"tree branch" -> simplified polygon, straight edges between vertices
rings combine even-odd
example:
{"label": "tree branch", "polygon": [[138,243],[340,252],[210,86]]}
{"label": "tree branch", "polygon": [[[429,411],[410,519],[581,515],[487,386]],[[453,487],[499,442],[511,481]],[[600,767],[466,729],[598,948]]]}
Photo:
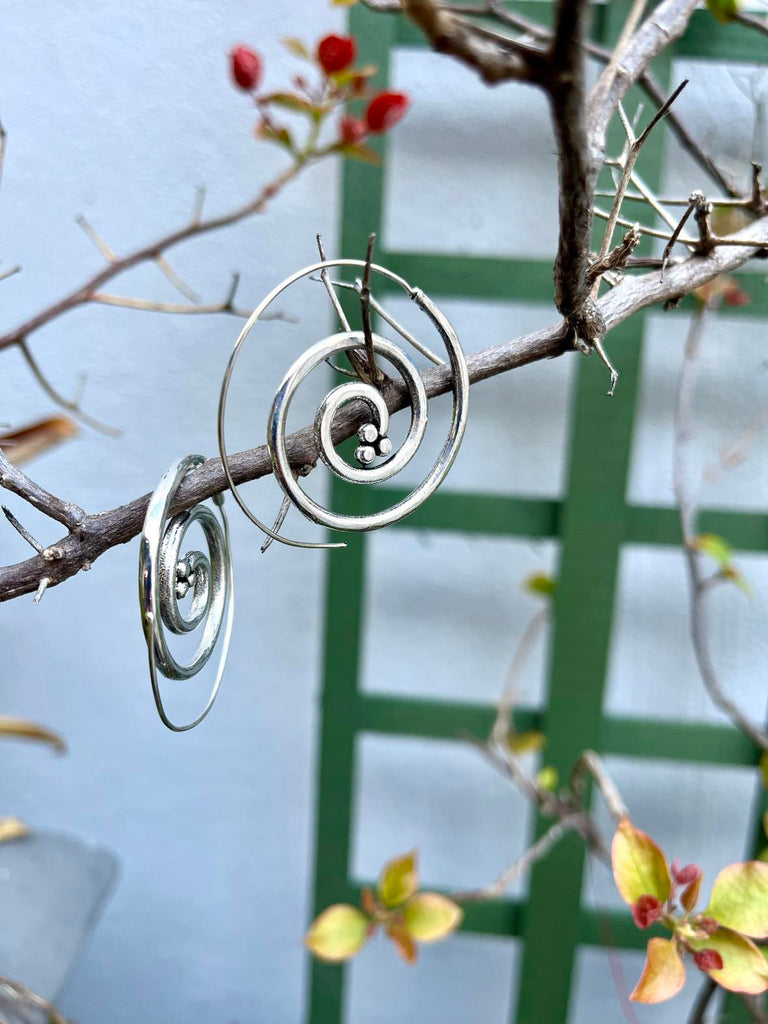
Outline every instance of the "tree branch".
{"label": "tree branch", "polygon": [[[0,570],[0,602],[35,591],[43,575],[55,586],[91,564],[110,547],[129,541],[140,533],[150,495],[145,495],[119,507],[99,514],[86,516],[78,525],[77,534],[71,534],[56,544],[62,556],[52,563],[35,557]],[[708,257],[695,257],[669,268],[662,282],[657,272],[625,280],[596,304],[608,331],[645,307],[678,298],[722,273],[735,270],[753,254],[753,248],[735,245],[716,250]],[[470,381],[475,383],[532,362],[561,355],[570,347],[561,323],[470,354],[467,358]],[[178,512],[227,489],[226,479],[219,459],[210,459],[187,477],[180,488],[172,512]],[[268,449],[264,446],[231,456],[232,474],[237,484],[272,473]],[[286,439],[291,463],[298,469],[316,463],[318,455],[312,427],[307,426]],[[351,404],[337,416],[333,440],[338,443],[354,434],[368,410]],[[423,376],[429,398],[450,391],[452,379],[450,367],[444,365],[426,371]],[[399,382],[389,382],[384,389],[384,397],[391,412],[407,407],[407,389]],[[768,215],[744,229],[750,238],[768,240]],[[45,500],[35,506],[47,513]],[[738,233],[731,241],[738,242]]]}

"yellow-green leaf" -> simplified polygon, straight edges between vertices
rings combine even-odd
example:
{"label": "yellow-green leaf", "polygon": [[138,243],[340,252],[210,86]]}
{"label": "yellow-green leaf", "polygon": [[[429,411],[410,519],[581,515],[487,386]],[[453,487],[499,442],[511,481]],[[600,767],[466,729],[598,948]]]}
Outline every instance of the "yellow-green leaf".
{"label": "yellow-green leaf", "polygon": [[17,817],[13,816],[9,816],[0,818],[0,843],[16,840],[26,837],[29,833],[29,827]]}
{"label": "yellow-green leaf", "polygon": [[762,814],[762,826],[764,834],[768,837],[768,810]]}
{"label": "yellow-green leaf", "polygon": [[559,775],[557,770],[554,766],[548,765],[543,765],[536,774],[536,783],[539,788],[553,793],[557,788],[559,780]]}
{"label": "yellow-green leaf", "polygon": [[518,756],[537,751],[543,748],[546,742],[546,737],[541,731],[528,731],[527,732],[516,734],[510,734],[507,739],[507,744],[511,752]]}
{"label": "yellow-green leaf", "polygon": [[712,969],[707,972],[716,983],[732,991],[750,994],[758,994],[768,989],[768,966],[759,948],[745,936],[727,928],[719,928],[710,936],[702,940],[689,939],[688,943],[692,950],[712,949],[720,954],[723,964],[722,969]]}
{"label": "yellow-green leaf", "polygon": [[542,572],[534,572],[525,579],[523,585],[523,589],[530,593],[546,597],[550,597],[554,594],[555,582],[552,577]]}
{"label": "yellow-green leaf", "polygon": [[768,848],[763,848],[757,856],[757,859],[762,862],[768,862]]}
{"label": "yellow-green leaf", "polygon": [[649,1004],[662,1002],[675,996],[683,986],[685,978],[685,969],[676,947],[676,941],[674,937],[670,939],[653,938],[648,941],[646,959],[642,974],[630,997],[632,1001]]}
{"label": "yellow-green leaf", "polygon": [[421,942],[433,942],[444,938],[458,927],[464,915],[460,907],[447,897],[437,893],[421,892],[411,898],[403,909],[403,919],[409,935],[414,939]]}
{"label": "yellow-green leaf", "polygon": [[381,162],[381,156],[368,146],[349,143],[340,143],[330,148],[332,152],[336,152],[345,157],[358,160],[371,165],[378,166]]}
{"label": "yellow-green leaf", "polygon": [[739,5],[738,0],[707,0],[707,7],[716,20],[721,23],[726,23],[732,20],[739,11]]}
{"label": "yellow-green leaf", "polygon": [[708,555],[724,568],[729,565],[732,553],[732,549],[729,543],[719,535],[709,533],[700,535],[694,539],[691,545],[694,549]]}
{"label": "yellow-green leaf", "polygon": [[756,938],[768,938],[768,865],[760,860],[731,864],[722,870],[715,879],[707,908],[704,913],[726,927]]}
{"label": "yellow-green leaf", "polygon": [[386,908],[393,908],[406,902],[416,891],[418,887],[418,872],[416,864],[416,850],[409,853],[393,858],[385,864],[381,871],[377,886],[377,897]]}
{"label": "yellow-green leaf", "polygon": [[331,0],[331,6],[340,7],[350,7],[356,4],[359,0]]}
{"label": "yellow-green leaf", "polygon": [[0,716],[0,737],[5,737],[29,739],[46,743],[53,747],[57,752],[62,753],[66,752],[66,744],[60,736],[48,729],[35,723],[22,719],[5,716]]}
{"label": "yellow-green leaf", "polygon": [[631,906],[643,895],[653,896],[663,903],[668,899],[671,884],[669,870],[663,854],[655,842],[645,833],[633,826],[626,816],[620,821],[612,842],[611,853],[613,872],[617,888],[624,901]]}
{"label": "yellow-green leaf", "polygon": [[302,40],[296,37],[284,37],[281,41],[282,45],[293,55],[305,60],[311,60],[311,56]]}
{"label": "yellow-green leaf", "polygon": [[352,956],[361,948],[368,934],[369,920],[360,910],[350,905],[337,904],[329,907],[316,918],[305,937],[305,944],[316,958],[329,962],[340,962]]}

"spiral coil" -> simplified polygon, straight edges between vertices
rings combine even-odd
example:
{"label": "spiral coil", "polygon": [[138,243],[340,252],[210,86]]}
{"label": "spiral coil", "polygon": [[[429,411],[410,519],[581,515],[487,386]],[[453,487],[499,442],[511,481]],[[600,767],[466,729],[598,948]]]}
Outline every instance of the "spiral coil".
{"label": "spiral coil", "polygon": [[[208,506],[199,504],[168,519],[169,511],[179,486],[188,473],[204,461],[203,455],[188,455],[170,466],[151,497],[144,522],[139,551],[139,599],[142,625],[147,645],[151,685],[158,713],[164,725],[174,732],[183,732],[193,728],[207,716],[215,700],[221,683],[231,635],[234,607],[233,577],[228,524],[220,494],[212,498],[220,512],[220,520]],[[158,675],[174,680],[187,680],[198,674],[208,662],[219,640],[223,627],[224,633],[216,675],[204,709],[194,720],[182,725],[172,722],[165,712]],[[194,632],[199,626],[202,630],[196,650],[189,661],[181,663],[171,654],[164,630],[178,636]],[[185,534],[196,523],[202,529],[209,555],[194,549],[181,554]],[[190,594],[190,604],[186,613],[180,606],[180,601]]]}
{"label": "spiral coil", "polygon": [[[338,531],[370,531],[395,523],[414,511],[436,490],[453,464],[466,428],[469,391],[469,379],[465,358],[453,328],[443,314],[426,295],[386,268],[370,263],[368,270],[399,286],[427,316],[439,334],[448,355],[453,399],[450,430],[433,466],[422,483],[392,507],[367,515],[343,515],[324,508],[306,494],[291,466],[286,446],[287,417],[295,392],[314,369],[338,353],[350,353],[365,347],[364,332],[347,329],[313,344],[292,364],[276,392],[268,418],[267,442],[275,475],[288,500],[313,522]],[[362,484],[390,480],[410,462],[422,442],[427,423],[427,394],[422,378],[400,347],[374,333],[371,337],[373,352],[391,362],[404,382],[409,396],[411,420],[405,440],[395,453],[388,435],[389,411],[382,395],[373,385],[357,379],[335,387],[319,405],[314,426],[315,439],[321,459],[332,472],[347,482]],[[314,274],[319,274],[344,325],[348,327],[326,273],[332,267],[367,268],[361,259],[322,260],[291,275],[270,292],[250,316],[236,341],[222,381],[218,412],[218,439],[222,463],[232,494],[245,515],[269,537],[291,546],[312,548],[345,546],[341,544],[321,544],[288,539],[258,519],[240,494],[232,475],[226,448],[225,423],[228,394],[232,375],[244,342],[275,299],[291,285]],[[358,465],[350,466],[335,450],[332,437],[334,421],[342,407],[353,401],[363,401],[370,411],[372,418],[358,429],[359,446],[354,454]],[[373,309],[407,341],[435,362],[443,363],[373,301]]]}

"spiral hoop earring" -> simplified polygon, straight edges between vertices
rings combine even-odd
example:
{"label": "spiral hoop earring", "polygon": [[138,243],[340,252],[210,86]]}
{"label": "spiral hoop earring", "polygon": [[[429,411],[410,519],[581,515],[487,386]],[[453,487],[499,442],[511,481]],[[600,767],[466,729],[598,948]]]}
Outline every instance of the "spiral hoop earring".
{"label": "spiral hoop earring", "polygon": [[[188,455],[170,466],[151,497],[144,522],[139,551],[139,598],[142,626],[147,644],[150,679],[157,711],[164,725],[174,732],[188,731],[200,723],[210,711],[220,688],[231,636],[234,608],[233,576],[228,525],[221,494],[212,497],[220,512],[220,521],[209,507],[201,503],[168,519],[169,510],[179,486],[188,473],[204,461],[203,455]],[[218,641],[223,626],[224,632],[216,675],[204,709],[194,720],[182,725],[172,722],[165,711],[159,684],[158,673],[168,679],[185,680],[192,678],[207,664]],[[190,633],[203,625],[198,647],[187,663],[178,662],[168,647],[164,628],[177,635]],[[195,522],[201,527],[209,552],[190,551],[180,554],[186,532]],[[179,601],[191,592],[191,603],[186,615],[179,606]]]}
{"label": "spiral hoop earring", "polygon": [[[225,416],[231,378],[243,344],[274,300],[295,282],[318,273],[346,330],[315,343],[289,368],[274,397],[268,421],[267,442],[275,475],[287,498],[312,522],[340,531],[370,531],[395,523],[414,511],[437,489],[455,460],[466,427],[469,392],[469,379],[465,357],[451,324],[433,302],[419,289],[411,287],[403,278],[381,266],[354,259],[323,260],[296,272],[274,288],[253,312],[237,338],[222,381],[218,411],[218,441],[223,467],[233,496],[246,516],[271,538],[289,546],[311,548],[341,547],[345,545],[304,542],[284,537],[257,518],[241,496],[230,470],[225,437]],[[369,515],[342,515],[322,507],[303,491],[290,465],[285,442],[287,416],[295,391],[312,371],[336,353],[359,351],[365,347],[364,333],[350,329],[327,275],[329,267],[366,268],[400,287],[427,316],[440,335],[449,359],[453,400],[450,430],[434,465],[420,485],[392,507]],[[321,459],[335,475],[350,483],[372,483],[391,479],[409,463],[420,446],[427,423],[427,397],[424,384],[415,367],[398,346],[375,334],[371,336],[373,351],[391,362],[406,384],[410,400],[411,420],[407,436],[398,451],[394,453],[388,436],[389,411],[378,389],[360,380],[339,385],[319,404],[313,432]],[[357,467],[350,466],[337,454],[332,441],[333,420],[342,406],[352,401],[363,401],[371,411],[371,420],[358,429]],[[414,338],[372,299],[371,307],[407,341],[438,364],[443,362]],[[386,460],[373,466],[377,456]],[[340,284],[359,290],[358,285]]]}

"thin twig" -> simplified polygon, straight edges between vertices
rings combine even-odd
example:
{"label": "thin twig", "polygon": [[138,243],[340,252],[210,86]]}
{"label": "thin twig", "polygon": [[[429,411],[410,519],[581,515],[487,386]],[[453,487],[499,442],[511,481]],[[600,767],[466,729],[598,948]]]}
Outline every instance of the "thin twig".
{"label": "thin twig", "polygon": [[572,771],[570,783],[572,791],[580,798],[584,788],[584,777],[587,773],[597,785],[609,812],[616,823],[628,815],[626,806],[615,784],[607,772],[599,756],[593,750],[585,750],[581,754]]}
{"label": "thin twig", "polygon": [[693,314],[689,330],[680,374],[675,412],[674,447],[674,491],[679,513],[684,552],[689,579],[691,637],[700,674],[706,690],[714,704],[729,718],[734,725],[762,751],[768,751],[768,735],[750,720],[723,691],[710,653],[704,606],[704,599],[708,589],[702,566],[702,554],[696,548],[696,495],[689,483],[686,456],[693,429],[694,372],[704,329],[712,306],[700,302]]}
{"label": "thin twig", "polygon": [[376,363],[371,321],[370,289],[371,267],[376,234],[370,233],[368,239],[360,292],[361,318],[368,367],[371,383],[379,387],[383,379],[383,375]]}

